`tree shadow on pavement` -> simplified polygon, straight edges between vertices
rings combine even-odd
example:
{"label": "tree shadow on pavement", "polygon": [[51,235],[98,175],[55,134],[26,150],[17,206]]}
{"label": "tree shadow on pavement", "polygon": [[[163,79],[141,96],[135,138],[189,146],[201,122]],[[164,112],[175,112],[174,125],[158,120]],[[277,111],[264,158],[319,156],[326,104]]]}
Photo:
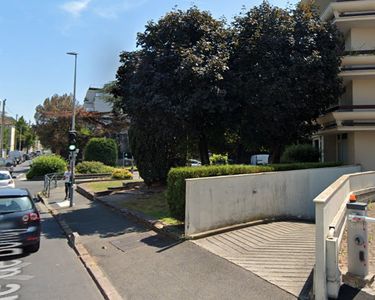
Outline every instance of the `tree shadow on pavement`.
{"label": "tree shadow on pavement", "polygon": [[179,244],[180,244],[185,241],[183,240],[176,241],[176,240],[169,238],[168,238],[159,234],[155,234],[157,235],[152,235],[148,237],[141,239],[140,241],[146,244],[151,247],[160,248],[157,252],[159,253],[167,250]]}
{"label": "tree shadow on pavement", "polygon": [[73,232],[77,232],[82,236],[89,236],[98,235],[102,238],[108,238],[122,235],[128,233],[150,231],[128,219],[116,211],[112,210],[97,202],[90,202],[89,204],[81,207],[75,207],[72,211],[71,209],[61,210],[59,212],[63,219],[69,226]]}

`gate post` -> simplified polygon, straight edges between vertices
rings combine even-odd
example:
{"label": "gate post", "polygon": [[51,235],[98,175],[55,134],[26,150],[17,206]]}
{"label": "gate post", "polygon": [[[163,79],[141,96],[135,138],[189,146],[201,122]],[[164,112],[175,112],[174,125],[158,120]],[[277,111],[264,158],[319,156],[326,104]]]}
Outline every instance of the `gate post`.
{"label": "gate post", "polygon": [[367,203],[359,203],[355,202],[353,203],[347,203],[348,223],[348,272],[353,275],[357,276],[364,280],[367,275],[369,271],[368,262],[368,232],[366,219],[367,213]]}

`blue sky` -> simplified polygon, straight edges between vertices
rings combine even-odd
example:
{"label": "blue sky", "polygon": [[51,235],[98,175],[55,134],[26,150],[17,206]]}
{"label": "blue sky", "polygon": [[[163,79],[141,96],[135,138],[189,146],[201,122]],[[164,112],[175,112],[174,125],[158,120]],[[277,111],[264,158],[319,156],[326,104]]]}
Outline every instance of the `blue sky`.
{"label": "blue sky", "polygon": [[[74,51],[79,53],[77,71],[77,101],[82,104],[87,90],[90,86],[99,87],[114,79],[119,64],[118,57],[121,51],[135,49],[136,43],[136,33],[144,30],[144,26],[148,20],[157,20],[176,5],[182,10],[194,5],[204,10],[208,10],[217,18],[224,16],[229,21],[240,12],[243,6],[247,8],[260,4],[262,0],[198,0],[194,1],[184,0],[79,0],[71,1],[49,0],[1,0],[0,25],[0,100],[7,99],[6,106],[6,113],[15,118],[17,114],[34,123],[34,115],[36,106],[43,103],[44,99],[55,94],[72,93],[73,86],[74,56],[65,55],[67,51]],[[271,4],[283,7],[298,2],[295,0],[269,0]]]}

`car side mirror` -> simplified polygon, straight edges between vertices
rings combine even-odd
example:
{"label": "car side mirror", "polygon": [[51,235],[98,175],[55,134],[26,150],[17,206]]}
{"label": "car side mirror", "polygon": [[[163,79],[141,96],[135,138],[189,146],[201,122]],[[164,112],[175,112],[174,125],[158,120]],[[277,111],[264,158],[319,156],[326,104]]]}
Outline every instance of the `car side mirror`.
{"label": "car side mirror", "polygon": [[37,203],[41,201],[38,197],[34,197],[33,200],[34,203]]}

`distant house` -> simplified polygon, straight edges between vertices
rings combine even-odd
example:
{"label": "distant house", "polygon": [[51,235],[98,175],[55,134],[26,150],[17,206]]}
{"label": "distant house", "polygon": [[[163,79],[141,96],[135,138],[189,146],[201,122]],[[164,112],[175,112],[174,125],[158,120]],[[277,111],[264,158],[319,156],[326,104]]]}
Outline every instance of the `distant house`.
{"label": "distant house", "polygon": [[317,0],[316,3],[320,10],[322,21],[332,21],[342,33],[345,39],[345,55],[342,59],[341,71],[339,75],[343,80],[345,91],[338,103],[316,121],[323,127],[314,138],[314,144],[321,149],[323,161],[340,161],[350,164],[361,164],[364,170],[375,170],[375,161],[374,157],[375,149],[375,13],[375,1],[363,0],[349,1],[351,0],[341,1]]}
{"label": "distant house", "polygon": [[[112,112],[113,104],[106,100],[111,96],[104,92],[102,88],[91,87],[87,90],[83,106],[87,112],[92,112],[99,113],[101,120],[104,124],[109,125],[116,126],[117,123],[113,123],[114,117]],[[122,122],[120,126],[115,128],[109,137],[113,138],[118,141],[120,154],[118,155],[123,159],[127,153],[130,158],[130,150],[128,136],[128,126],[124,125],[127,122]]]}
{"label": "distant house", "polygon": [[86,111],[91,112],[112,113],[112,104],[106,101],[106,95],[101,88],[90,87],[87,91],[86,96],[84,100],[84,104],[83,105]]}

